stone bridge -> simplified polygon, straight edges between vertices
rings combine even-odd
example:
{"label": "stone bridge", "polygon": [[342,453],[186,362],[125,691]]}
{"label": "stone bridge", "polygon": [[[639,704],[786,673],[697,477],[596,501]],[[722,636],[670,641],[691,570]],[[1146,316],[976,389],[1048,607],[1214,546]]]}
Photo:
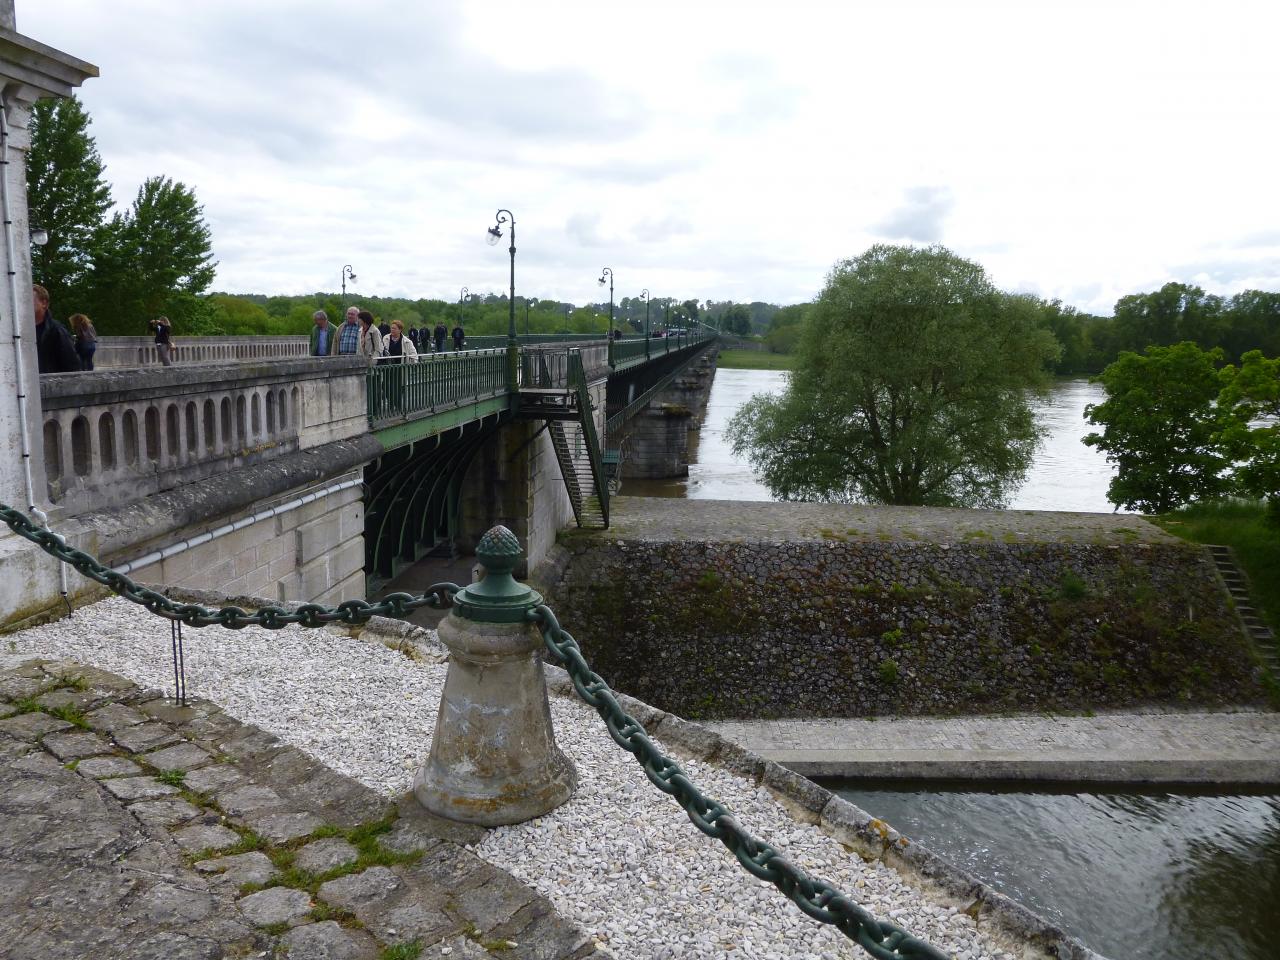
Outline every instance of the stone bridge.
{"label": "stone bridge", "polygon": [[[145,338],[103,338],[107,362],[93,372],[41,376],[31,464],[47,500],[53,530],[140,581],[327,604],[368,595],[424,555],[466,556],[485,529],[502,522],[528,543],[528,566],[539,563],[565,525],[607,526],[609,495],[623,477],[681,474],[690,415],[704,399],[714,367],[714,334],[704,329],[681,337],[618,340],[565,337],[524,337],[512,350],[491,348],[483,337],[467,342],[484,348],[424,355],[417,364],[369,367],[362,359],[298,356],[306,338],[192,338],[181,342],[178,364],[157,366]],[[4,625],[39,617],[62,603],[55,565],[7,535],[0,539]],[[100,589],[72,573],[71,600],[96,596]],[[5,499],[25,507],[20,494]]]}

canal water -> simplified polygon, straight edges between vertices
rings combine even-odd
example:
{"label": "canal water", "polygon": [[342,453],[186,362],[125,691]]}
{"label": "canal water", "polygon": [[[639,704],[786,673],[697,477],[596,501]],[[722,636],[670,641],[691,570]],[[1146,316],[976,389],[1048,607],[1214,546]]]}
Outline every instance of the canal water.
{"label": "canal water", "polygon": [[1025,792],[1025,786],[1010,791],[942,788],[938,785],[874,785],[853,781],[831,781],[826,787],[1051,921],[1107,957],[1158,960],[1231,957],[1235,960],[1277,960],[1280,956],[1280,796],[1113,792]]}
{"label": "canal water", "polygon": [[[1106,498],[1106,488],[1114,472],[1101,453],[1083,444],[1082,437],[1093,429],[1084,419],[1085,405],[1105,399],[1101,387],[1084,380],[1059,381],[1035,408],[1047,434],[1024,484],[1011,499],[1010,509],[1111,512],[1113,508]],[[624,495],[766,501],[774,499],[765,485],[754,475],[748,462],[734,456],[725,431],[730,418],[755,393],[780,394],[786,386],[786,371],[717,369],[701,430],[690,434],[690,476],[676,480],[626,480],[623,490]]]}

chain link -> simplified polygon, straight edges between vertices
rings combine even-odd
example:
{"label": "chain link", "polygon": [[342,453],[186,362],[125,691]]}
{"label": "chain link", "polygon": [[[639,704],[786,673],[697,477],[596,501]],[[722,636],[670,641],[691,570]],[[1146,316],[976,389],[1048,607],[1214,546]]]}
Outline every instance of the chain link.
{"label": "chain link", "polygon": [[[890,922],[878,920],[825,881],[813,878],[741,827],[725,806],[701,793],[676,762],[662,753],[647,735],[642,726],[622,709],[609,685],[589,667],[575,639],[562,628],[550,608],[542,604],[528,614],[531,622],[539,626],[547,648],[566,668],[580,697],[600,714],[613,741],[636,757],[649,780],[660,790],[674,797],[699,831],[722,842],[751,875],[774,884],[809,917],[834,926],[878,960],[948,960],[945,954]],[[254,626],[275,630],[294,624],[313,629],[332,623],[363,624],[374,616],[401,617],[421,607],[447,607],[460,586],[450,583],[434,583],[421,597],[397,592],[374,604],[361,600],[347,600],[332,608],[308,602],[291,611],[268,605],[251,614],[234,605],[213,610],[195,604],[179,603],[109,568],[90,555],[68,545],[61,536],[35,526],[23,513],[0,503],[0,518],[15,532],[82,574],[159,616],[194,628],[217,625],[232,629]]]}
{"label": "chain link", "polygon": [[652,783],[661,791],[673,796],[700,831],[724,844],[751,875],[773,884],[811,918],[832,925],[879,960],[946,960],[946,954],[891,923],[878,920],[825,881],[811,877],[771,847],[749,834],[721,803],[704,795],[687,777],[679,765],[659,750],[638,722],[622,709],[609,685],[589,667],[575,639],[562,628],[551,609],[543,604],[530,612],[530,620],[539,626],[547,649],[567,670],[577,693],[600,714],[611,737],[619,746],[633,754]]}
{"label": "chain link", "polygon": [[361,626],[375,616],[402,618],[412,611],[425,607],[446,608],[460,587],[452,583],[435,583],[420,596],[404,593],[394,593],[375,603],[356,599],[344,601],[332,608],[312,603],[302,604],[292,611],[277,606],[265,606],[251,613],[233,605],[213,610],[194,604],[176,602],[156,591],[140,586],[128,577],[109,568],[90,555],[68,545],[61,536],[37,526],[22,513],[4,504],[0,504],[0,518],[12,530],[88,578],[161,617],[195,628],[217,625],[232,629],[254,626],[275,630],[295,624],[308,628],[317,628],[333,623]]}

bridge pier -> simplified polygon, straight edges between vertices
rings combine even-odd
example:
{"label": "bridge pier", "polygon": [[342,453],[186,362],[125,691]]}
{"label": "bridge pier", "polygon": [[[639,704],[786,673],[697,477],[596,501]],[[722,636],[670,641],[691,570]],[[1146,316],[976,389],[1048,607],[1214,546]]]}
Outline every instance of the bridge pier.
{"label": "bridge pier", "polygon": [[628,425],[625,435],[629,438],[629,451],[622,467],[623,479],[659,479],[688,477],[688,453],[689,433],[700,428],[714,377],[717,352],[710,349],[677,375]]}

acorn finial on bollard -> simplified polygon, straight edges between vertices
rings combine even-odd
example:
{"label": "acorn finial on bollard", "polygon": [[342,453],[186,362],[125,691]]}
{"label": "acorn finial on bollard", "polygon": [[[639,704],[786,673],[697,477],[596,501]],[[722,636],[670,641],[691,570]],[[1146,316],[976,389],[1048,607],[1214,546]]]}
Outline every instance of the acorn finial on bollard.
{"label": "acorn finial on bollard", "polygon": [[440,624],[439,637],[452,653],[428,760],[414,778],[414,794],[428,810],[445,818],[491,826],[522,822],[552,810],[573,795],[577,771],[555,744],[542,662],[538,654],[543,641],[526,614],[543,602],[540,594],[511,576],[523,553],[517,537],[504,526],[495,526],[482,537],[475,552],[487,575],[456,593],[450,615]]}

